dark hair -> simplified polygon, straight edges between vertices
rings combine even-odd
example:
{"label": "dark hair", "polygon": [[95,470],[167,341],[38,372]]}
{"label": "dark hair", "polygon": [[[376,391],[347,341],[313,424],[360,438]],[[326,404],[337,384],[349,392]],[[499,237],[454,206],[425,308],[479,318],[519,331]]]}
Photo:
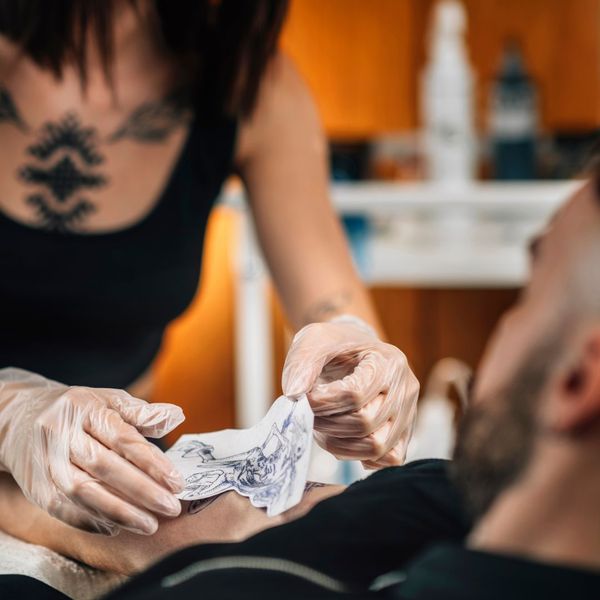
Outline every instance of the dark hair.
{"label": "dark hair", "polygon": [[[279,35],[288,8],[288,0],[150,0],[150,17],[167,52],[173,55],[189,79],[187,83],[203,106],[232,115],[246,115],[253,109],[264,68],[276,49]],[[86,45],[89,34],[95,40],[107,79],[111,81],[111,64],[113,56],[112,22],[115,10],[129,3],[142,19],[142,3],[138,0],[0,0],[0,32],[18,45],[38,64],[60,77],[65,63],[75,63],[84,86],[87,80],[86,63]]]}

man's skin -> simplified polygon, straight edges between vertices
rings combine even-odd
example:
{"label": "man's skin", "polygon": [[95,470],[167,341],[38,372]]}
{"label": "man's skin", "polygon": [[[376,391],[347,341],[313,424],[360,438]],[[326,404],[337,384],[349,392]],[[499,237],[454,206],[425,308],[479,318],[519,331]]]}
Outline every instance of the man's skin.
{"label": "man's skin", "polygon": [[200,543],[241,541],[262,530],[288,522],[305,514],[318,502],[341,492],[346,486],[309,484],[299,505],[278,516],[268,517],[263,509],[253,507],[248,499],[233,492],[228,492],[203,501],[183,502],[182,514],[177,518],[161,520],[158,531],[151,536],[139,535],[124,531],[114,537],[88,533],[68,526],[27,501],[10,475],[2,473],[0,477],[0,529],[19,539],[47,547],[63,555],[100,569],[130,575],[142,570],[163,557],[181,548]]}
{"label": "man's skin", "polygon": [[[529,411],[528,456],[509,457],[518,467],[512,482],[502,490],[476,525],[467,543],[470,547],[497,553],[516,555],[543,562],[600,569],[600,314],[600,281],[598,275],[600,260],[600,201],[597,194],[598,182],[586,183],[555,216],[543,234],[532,243],[532,261],[530,281],[516,306],[506,314],[488,346],[476,378],[473,409],[480,413],[479,424],[488,424],[487,432],[497,430],[507,403],[504,392],[527,365],[541,358],[549,372],[534,382],[540,389],[535,398],[525,397],[517,400],[534,404]],[[463,443],[472,457],[497,450],[483,426],[479,432],[471,426]],[[512,431],[506,431],[504,446],[510,446]],[[540,356],[539,346],[545,347]]]}
{"label": "man's skin", "polygon": [[[587,182],[568,202],[533,245],[531,279],[515,307],[505,315],[490,342],[477,375],[473,402],[467,413],[455,460],[456,480],[472,498],[479,517],[466,544],[473,549],[524,557],[534,561],[600,570],[600,291],[600,201],[595,190],[596,182]],[[62,525],[27,503],[8,479],[4,480],[11,506],[0,505],[0,527],[17,536],[41,543],[90,563],[127,572],[136,571],[178,547],[216,539],[241,539],[263,528],[302,514],[315,502],[342,489],[318,488],[310,491],[303,505],[295,513],[271,521],[233,493],[213,502],[194,518],[186,516],[162,525],[155,536],[148,538],[126,534],[110,539],[82,533]],[[3,515],[20,514],[23,525]]]}

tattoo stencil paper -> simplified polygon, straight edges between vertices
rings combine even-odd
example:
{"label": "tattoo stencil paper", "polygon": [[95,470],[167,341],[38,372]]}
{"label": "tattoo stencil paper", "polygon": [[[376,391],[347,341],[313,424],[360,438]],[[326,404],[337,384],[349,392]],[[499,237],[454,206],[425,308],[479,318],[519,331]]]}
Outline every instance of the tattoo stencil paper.
{"label": "tattoo stencil paper", "polygon": [[184,500],[197,500],[211,497],[229,490],[233,490],[249,498],[254,506],[266,508],[269,516],[277,515],[296,505],[301,499],[305,488],[309,464],[314,416],[305,395],[296,401],[281,395],[275,402],[265,417],[254,427],[244,430],[227,430],[205,434],[183,435],[167,454],[186,480],[186,489],[177,496]]}

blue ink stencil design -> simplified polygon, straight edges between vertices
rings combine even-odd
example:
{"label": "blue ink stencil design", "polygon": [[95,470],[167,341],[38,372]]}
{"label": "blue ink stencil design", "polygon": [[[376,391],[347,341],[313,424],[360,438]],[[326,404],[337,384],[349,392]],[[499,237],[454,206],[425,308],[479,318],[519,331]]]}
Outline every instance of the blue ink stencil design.
{"label": "blue ink stencil design", "polygon": [[[183,473],[187,484],[185,490],[178,496],[185,501],[209,497],[232,489],[249,498],[254,506],[267,508],[269,514],[278,514],[296,504],[302,496],[306,480],[312,435],[313,416],[306,399],[297,402],[281,397],[261,423],[253,429],[240,431],[232,430],[199,436],[185,436],[167,453]],[[238,446],[242,436],[250,442],[242,451],[227,454],[227,447]],[[211,436],[216,440],[221,443],[213,443]],[[233,443],[227,444],[227,438]]]}

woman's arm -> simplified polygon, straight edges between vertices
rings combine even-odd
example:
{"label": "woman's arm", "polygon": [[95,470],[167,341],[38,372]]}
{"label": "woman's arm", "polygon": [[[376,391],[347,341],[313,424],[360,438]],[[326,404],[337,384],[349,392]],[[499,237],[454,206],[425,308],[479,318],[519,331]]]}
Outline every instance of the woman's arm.
{"label": "woman's arm", "polygon": [[276,517],[268,517],[265,511],[251,505],[250,501],[234,492],[230,492],[202,501],[182,503],[183,507],[180,518],[170,520],[162,520],[156,533],[150,536],[138,535],[125,531],[114,537],[108,537],[84,532],[66,525],[27,501],[12,478],[6,474],[0,474],[0,529],[13,536],[31,543],[47,547],[63,555],[100,569],[129,575],[140,571],[161,558],[181,548],[201,543],[241,541],[260,531],[300,517],[321,500],[341,492],[345,486],[310,486],[300,504],[284,514]]}
{"label": "woman's arm", "polygon": [[403,463],[415,416],[419,386],[401,350],[381,341],[381,331],[368,295],[354,270],[341,227],[329,200],[326,142],[308,91],[293,67],[285,57],[278,55],[272,61],[263,78],[256,107],[251,117],[242,124],[237,153],[237,164],[247,190],[260,242],[287,314],[293,326],[301,329],[294,339],[287,357],[282,378],[283,393],[294,398],[306,393],[315,414],[316,439],[320,445],[340,458],[362,460],[366,467],[374,468]]}
{"label": "woman's arm", "polygon": [[311,322],[325,321],[338,314],[348,313],[358,316],[377,328],[378,322],[367,293],[355,271],[341,227],[329,200],[328,183],[327,144],[310,94],[291,62],[279,54],[272,61],[263,79],[256,107],[251,117],[242,124],[238,143],[237,166],[246,187],[260,242],[275,283],[292,325],[297,329]]}

